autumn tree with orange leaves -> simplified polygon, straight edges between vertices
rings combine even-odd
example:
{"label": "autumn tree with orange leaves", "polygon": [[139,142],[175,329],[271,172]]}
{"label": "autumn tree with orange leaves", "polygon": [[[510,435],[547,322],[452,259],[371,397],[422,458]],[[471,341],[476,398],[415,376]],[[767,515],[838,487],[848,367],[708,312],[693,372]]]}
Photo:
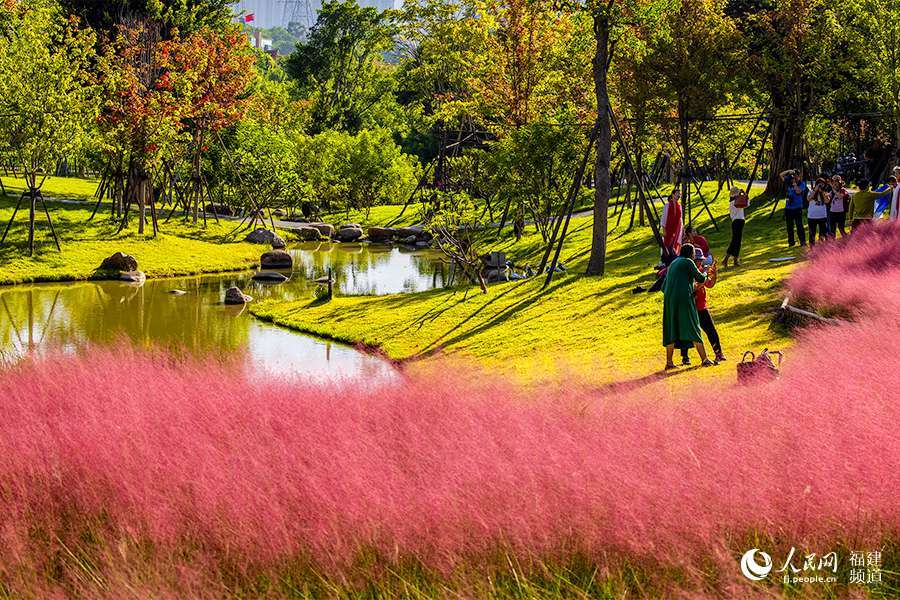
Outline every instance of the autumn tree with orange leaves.
{"label": "autumn tree with orange leaves", "polygon": [[[137,20],[121,27],[118,37],[107,49],[104,62],[104,73],[108,86],[102,122],[107,138],[119,146],[115,149],[127,158],[127,172],[120,229],[127,226],[131,205],[138,210],[138,231],[143,234],[148,206],[155,235],[159,229],[155,201],[160,188],[166,185],[176,185],[176,201],[197,220],[203,191],[202,156],[208,146],[209,136],[234,123],[242,117],[246,91],[253,74],[252,58],[239,31],[234,26],[220,31],[205,27],[183,38],[176,29],[164,41],[159,23],[147,20]],[[178,188],[173,164],[179,155],[190,155],[191,171],[188,183]]]}

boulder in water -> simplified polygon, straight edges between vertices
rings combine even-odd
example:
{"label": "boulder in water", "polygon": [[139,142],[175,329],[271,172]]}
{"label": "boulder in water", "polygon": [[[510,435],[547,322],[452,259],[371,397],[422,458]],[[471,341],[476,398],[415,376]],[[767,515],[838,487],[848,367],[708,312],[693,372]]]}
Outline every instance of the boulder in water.
{"label": "boulder in water", "polygon": [[420,226],[407,227],[399,228],[395,230],[395,236],[402,239],[406,239],[410,237],[414,237],[416,242],[421,241],[431,241],[433,238],[432,234]]}
{"label": "boulder in water", "polygon": [[116,252],[102,262],[99,268],[100,270],[109,271],[121,271],[132,272],[138,270],[138,262],[134,257],[120,252]]}
{"label": "boulder in water", "polygon": [[141,285],[145,283],[146,279],[146,275],[140,271],[135,270],[131,271],[121,271],[118,276],[118,280]]}
{"label": "boulder in water", "polygon": [[183,290],[177,289],[173,289],[175,290],[170,290],[168,293],[173,296],[183,296],[187,294],[187,292]]}
{"label": "boulder in water", "polygon": [[395,233],[395,230],[391,228],[379,227],[368,227],[367,233],[369,240],[375,243],[386,243],[391,241]]}
{"label": "boulder in water", "polygon": [[339,230],[333,237],[340,242],[353,242],[357,241],[363,237],[363,232],[361,228],[347,227]]}
{"label": "boulder in water", "polygon": [[227,305],[242,305],[254,300],[251,296],[244,294],[240,288],[236,287],[231,287],[225,292],[224,303]]}
{"label": "boulder in water", "polygon": [[292,269],[293,265],[293,260],[290,254],[283,250],[276,249],[262,254],[260,261],[260,266],[263,270],[278,269]]}
{"label": "boulder in water", "polygon": [[317,241],[321,240],[323,236],[319,229],[308,225],[303,225],[293,230],[299,238],[304,241]]}
{"label": "boulder in water", "polygon": [[271,283],[283,283],[289,280],[289,277],[281,273],[272,271],[260,271],[253,275],[252,279],[255,281]]}

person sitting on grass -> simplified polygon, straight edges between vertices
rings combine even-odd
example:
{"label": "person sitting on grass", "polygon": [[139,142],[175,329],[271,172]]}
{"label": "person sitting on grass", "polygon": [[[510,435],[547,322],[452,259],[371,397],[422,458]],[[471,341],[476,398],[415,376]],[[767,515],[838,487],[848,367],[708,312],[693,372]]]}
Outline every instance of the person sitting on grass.
{"label": "person sitting on grass", "polygon": [[687,343],[693,344],[701,358],[703,368],[716,364],[709,360],[702,340],[699,318],[694,297],[694,283],[705,283],[708,277],[698,269],[694,260],[695,248],[690,244],[684,244],[677,258],[669,265],[663,286],[664,297],[663,320],[663,345],[666,349],[666,370],[674,369],[673,357],[676,345]]}
{"label": "person sitting on grass", "polygon": [[[720,338],[708,307],[707,298],[707,289],[713,288],[717,281],[717,264],[714,260],[708,270],[707,280],[703,283],[697,284],[695,292],[695,304],[698,314],[700,326],[707,338],[715,355],[715,363],[723,362],[727,360],[722,350]],[[683,344],[680,346],[682,357],[682,365],[688,366],[691,364],[688,354],[689,346]],[[696,263],[699,269],[703,271],[703,264],[706,257],[697,249],[696,254]]]}
{"label": "person sitting on grass", "polygon": [[869,181],[866,179],[861,179],[858,183],[859,191],[851,197],[848,215],[851,225],[851,232],[856,230],[860,227],[869,223],[874,219],[875,211],[875,204],[879,199],[892,193],[891,187],[881,192],[874,192],[869,189]]}

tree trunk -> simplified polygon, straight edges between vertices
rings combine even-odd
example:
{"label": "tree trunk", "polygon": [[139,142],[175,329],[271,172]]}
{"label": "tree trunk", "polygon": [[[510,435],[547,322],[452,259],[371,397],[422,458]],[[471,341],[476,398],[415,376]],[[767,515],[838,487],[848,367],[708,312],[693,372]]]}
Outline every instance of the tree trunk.
{"label": "tree trunk", "polygon": [[682,156],[682,161],[681,172],[679,177],[681,184],[682,220],[687,222],[688,225],[692,224],[692,211],[690,195],[691,189],[691,158],[689,138],[689,124],[687,103],[683,98],[679,97],[677,103],[679,130],[679,138]]}
{"label": "tree trunk", "polygon": [[796,119],[778,116],[773,119],[772,138],[773,143],[766,194],[770,196],[777,196],[783,193],[783,182],[778,175],[786,170],[803,167],[798,163],[800,129]]}
{"label": "tree trunk", "polygon": [[596,47],[593,62],[593,73],[598,114],[598,131],[594,178],[595,184],[595,197],[594,202],[592,244],[587,271],[588,275],[604,275],[607,245],[608,225],[608,210],[610,198],[610,167],[612,138],[609,114],[608,78],[610,29],[608,17],[601,9],[594,14],[593,24]]}

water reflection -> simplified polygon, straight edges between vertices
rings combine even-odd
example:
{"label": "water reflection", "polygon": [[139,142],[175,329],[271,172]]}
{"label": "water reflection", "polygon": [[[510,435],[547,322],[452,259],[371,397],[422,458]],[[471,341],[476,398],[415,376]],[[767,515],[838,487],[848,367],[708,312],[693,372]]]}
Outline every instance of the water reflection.
{"label": "water reflection", "polygon": [[[237,285],[256,298],[277,298],[294,299],[311,297],[314,281],[332,267],[340,294],[381,294],[418,291],[444,285],[444,267],[434,253],[410,253],[387,247],[363,246],[338,247],[328,244],[291,248],[296,263],[289,282],[277,285],[252,282],[252,272],[149,281],[141,287],[119,282],[91,282],[31,285],[0,288],[0,353],[15,357],[56,348],[72,351],[88,343],[109,343],[125,338],[138,347],[162,346],[202,353],[238,355],[251,369],[332,379],[347,376],[388,377],[393,370],[387,363],[344,346],[304,336],[254,319],[241,308],[222,305],[225,289]],[[176,296],[175,291],[187,292]]]}

